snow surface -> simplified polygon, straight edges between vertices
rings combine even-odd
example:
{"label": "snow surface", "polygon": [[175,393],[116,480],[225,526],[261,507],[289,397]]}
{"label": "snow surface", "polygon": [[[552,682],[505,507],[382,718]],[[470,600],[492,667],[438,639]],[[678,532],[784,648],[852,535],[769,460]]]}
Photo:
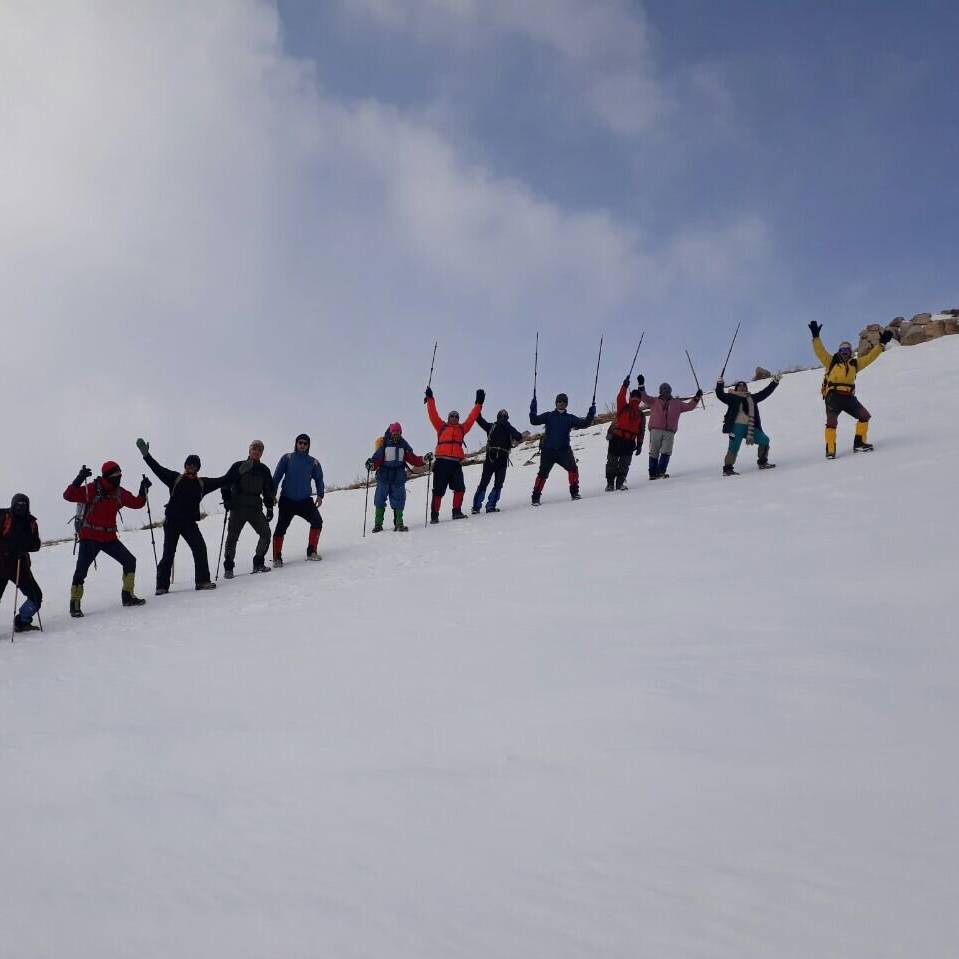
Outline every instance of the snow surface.
{"label": "snow surface", "polygon": [[[361,538],[363,491],[327,496],[321,565],[302,562],[306,524],[293,525],[284,570],[222,582],[216,593],[193,593],[189,553],[181,546],[174,594],[154,599],[149,535],[123,536],[139,558],[144,609],[119,608],[120,570],[107,558],[89,578],[82,623],[66,616],[72,558],[69,546],[43,549],[35,567],[47,597],[45,632],[0,646],[0,957],[28,957],[388,957],[398,959],[613,957],[942,957],[959,955],[955,736],[959,714],[955,590],[959,337],[889,352],[860,378],[860,397],[873,413],[874,455],[851,455],[852,421],[841,421],[839,460],[823,461],[821,370],[790,375],[762,409],[778,470],[758,474],[745,447],[740,478],[723,479],[719,404],[683,417],[668,482],[648,483],[639,459],[630,493],[603,493],[604,426],[577,435],[585,499],[570,504],[561,472],[553,472],[540,510],[527,507],[534,466],[511,470],[501,513],[423,530],[423,480],[410,483],[410,534]],[[214,556],[222,527],[215,515],[202,524]],[[238,570],[248,569],[252,533],[241,539]]]}

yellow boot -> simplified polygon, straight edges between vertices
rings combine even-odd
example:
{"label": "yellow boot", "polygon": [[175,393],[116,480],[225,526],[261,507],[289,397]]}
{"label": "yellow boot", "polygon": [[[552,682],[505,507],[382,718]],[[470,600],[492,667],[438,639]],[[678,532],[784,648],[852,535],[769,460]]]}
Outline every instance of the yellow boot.
{"label": "yellow boot", "polygon": [[859,421],[856,426],[854,444],[854,451],[873,451],[873,445],[867,442],[868,426],[868,422]]}
{"label": "yellow boot", "polygon": [[837,432],[836,428],[826,427],[825,431],[826,453],[826,459],[835,459],[836,455],[836,436]]}

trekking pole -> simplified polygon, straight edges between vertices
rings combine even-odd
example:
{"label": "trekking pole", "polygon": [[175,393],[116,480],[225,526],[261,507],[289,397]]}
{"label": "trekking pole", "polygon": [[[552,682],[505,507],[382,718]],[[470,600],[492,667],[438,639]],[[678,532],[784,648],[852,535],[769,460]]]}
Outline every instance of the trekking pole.
{"label": "trekking pole", "polygon": [[221,536],[221,541],[218,553],[218,558],[216,570],[216,574],[214,582],[218,582],[219,571],[222,555],[225,536],[229,511],[229,509],[225,507],[223,526]]}
{"label": "trekking pole", "polygon": [[366,487],[364,510],[363,538],[365,538],[366,533],[368,510],[369,488],[370,472],[370,468],[367,468]]}
{"label": "trekking pole", "polygon": [[737,325],[734,335],[727,354],[726,360],[724,363],[719,379],[723,380],[733,347],[735,343],[741,324],[741,320]]}
{"label": "trekking pole", "polygon": [[[151,540],[155,561],[155,565],[158,569],[158,563],[151,510],[150,509],[148,489],[145,494],[146,505],[148,513],[148,520],[151,536]],[[142,477],[146,480],[145,473]]]}
{"label": "trekking pole", "polygon": [[424,526],[428,527],[429,523],[430,501],[431,469],[433,460],[431,459],[428,464],[428,469],[426,489],[426,505]]}
{"label": "trekking pole", "polygon": [[536,334],[535,346],[534,363],[533,397],[535,400],[537,393],[538,358],[538,330]]}
{"label": "trekking pole", "polygon": [[21,559],[19,556],[17,560],[16,572],[15,589],[13,606],[14,614],[11,629],[10,642],[14,642],[16,627],[17,606],[19,583],[21,564]]}
{"label": "trekking pole", "polygon": [[632,375],[635,365],[643,340],[645,336],[645,329],[642,334],[631,364],[627,378],[631,379]]}
{"label": "trekking pole", "polygon": [[430,388],[434,369],[436,352],[438,343],[438,341],[434,341],[434,347],[431,361],[431,365],[428,382],[428,388]]}
{"label": "trekking pole", "polygon": [[[698,389],[701,393],[701,388],[692,363],[688,349],[685,352],[695,381]],[[700,401],[704,410],[705,410],[704,396],[700,395]]]}
{"label": "trekking pole", "polygon": [[39,608],[37,612],[37,617],[38,623],[41,633],[43,633],[43,628],[42,619],[40,615]]}
{"label": "trekking pole", "polygon": [[598,384],[598,377],[603,346],[603,336],[601,336],[597,361],[596,372],[594,382],[594,391],[592,401],[592,405],[595,406],[597,386]]}

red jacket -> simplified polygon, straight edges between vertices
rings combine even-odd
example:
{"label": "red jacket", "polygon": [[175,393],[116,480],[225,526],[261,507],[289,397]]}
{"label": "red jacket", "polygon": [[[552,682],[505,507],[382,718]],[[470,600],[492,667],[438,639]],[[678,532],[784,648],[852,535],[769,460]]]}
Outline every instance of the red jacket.
{"label": "red jacket", "polygon": [[481,411],[482,407],[478,404],[473,406],[465,421],[455,424],[450,424],[439,417],[433,397],[429,397],[427,401],[427,410],[430,421],[437,432],[438,440],[435,452],[435,457],[461,461],[464,456],[464,438],[474,424]]}
{"label": "red jacket", "polygon": [[645,432],[645,417],[641,409],[639,398],[627,400],[627,386],[622,386],[616,399],[617,415],[609,430],[609,435],[622,439],[641,442]]}
{"label": "red jacket", "polygon": [[111,542],[117,539],[117,513],[122,508],[140,509],[146,504],[145,497],[136,496],[124,488],[114,489],[101,478],[82,487],[71,485],[64,490],[63,498],[68,502],[89,504],[79,534],[79,539],[100,542]]}

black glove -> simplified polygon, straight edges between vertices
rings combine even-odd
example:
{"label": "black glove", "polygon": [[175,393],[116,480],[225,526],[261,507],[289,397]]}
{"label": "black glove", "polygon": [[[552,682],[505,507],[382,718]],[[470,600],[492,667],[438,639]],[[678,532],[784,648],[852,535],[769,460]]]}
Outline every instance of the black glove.
{"label": "black glove", "polygon": [[697,390],[695,396],[697,400],[701,399],[703,396],[703,392],[701,388]]}
{"label": "black glove", "polygon": [[629,387],[630,380],[628,376],[623,380],[622,386],[624,389]]}
{"label": "black glove", "polygon": [[820,334],[823,326],[815,321],[811,321],[808,325],[809,328],[813,337],[814,338],[818,338]]}
{"label": "black glove", "polygon": [[434,454],[431,452],[427,452],[424,457],[425,462],[432,463],[434,459]]}
{"label": "black glove", "polygon": [[481,389],[477,389],[475,397],[475,404],[482,405],[485,401],[485,390]]}
{"label": "black glove", "polygon": [[884,346],[890,342],[894,338],[893,333],[889,330],[884,330],[880,335],[880,343]]}
{"label": "black glove", "polygon": [[644,375],[641,374],[637,376],[637,384],[639,387],[643,387],[645,383]]}
{"label": "black glove", "polygon": [[368,473],[372,470],[373,466],[373,462],[372,458],[368,458],[365,463],[365,467]]}
{"label": "black glove", "polygon": [[590,406],[588,413],[588,418],[594,418],[596,414],[596,408],[595,404]]}
{"label": "black glove", "polygon": [[272,505],[266,508],[266,518],[268,522],[272,522],[274,515],[274,509]]}
{"label": "black glove", "polygon": [[224,508],[225,512],[229,512],[231,508],[231,500],[225,497],[222,500],[222,504]]}
{"label": "black glove", "polygon": [[74,480],[72,485],[78,487],[83,485],[86,479],[92,475],[92,471],[85,465],[83,465]]}
{"label": "black glove", "polygon": [[716,381],[716,388],[718,392],[724,389],[724,380],[721,378]]}
{"label": "black glove", "polygon": [[139,490],[139,494],[141,497],[145,496],[149,489],[152,485],[151,481],[144,475],[141,480],[141,482]]}
{"label": "black glove", "polygon": [[429,386],[425,389],[424,404],[429,399],[433,398],[433,392]]}

